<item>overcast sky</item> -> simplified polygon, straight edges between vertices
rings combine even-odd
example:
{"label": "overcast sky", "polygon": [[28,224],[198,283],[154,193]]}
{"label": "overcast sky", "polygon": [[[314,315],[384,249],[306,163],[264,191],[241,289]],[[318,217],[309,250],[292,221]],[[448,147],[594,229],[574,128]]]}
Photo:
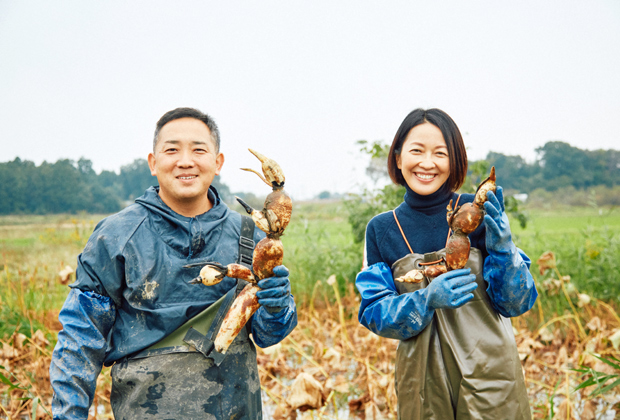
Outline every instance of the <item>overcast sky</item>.
{"label": "overcast sky", "polygon": [[359,139],[390,141],[403,118],[416,107],[438,107],[449,113],[461,128],[471,160],[483,159],[490,150],[535,159],[535,149],[550,140],[561,140],[586,149],[620,149],[620,1],[596,1],[342,1],[105,1],[48,1],[0,0],[0,163],[19,158],[37,163],[84,157],[92,161],[96,170],[115,170],[149,153],[155,123],[164,112],[180,106],[193,106],[213,116],[220,128],[226,160],[221,180],[235,191],[270,192],[255,176],[237,168],[260,166],[246,148],[253,148],[279,161],[287,177],[287,189],[295,199],[309,198],[324,190],[347,193],[364,181],[364,165],[355,143]]}

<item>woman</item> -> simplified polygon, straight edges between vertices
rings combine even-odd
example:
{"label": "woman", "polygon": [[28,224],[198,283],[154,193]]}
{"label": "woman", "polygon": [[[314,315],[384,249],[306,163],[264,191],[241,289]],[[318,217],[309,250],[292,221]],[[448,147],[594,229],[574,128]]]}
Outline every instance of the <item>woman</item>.
{"label": "woman", "polygon": [[463,185],[467,170],[467,156],[460,131],[450,116],[438,109],[416,109],[406,117],[397,131],[388,156],[388,170],[392,181],[406,187],[405,201],[393,211],[377,215],[369,222],[366,232],[365,269],[357,276],[356,284],[362,298],[358,321],[380,336],[401,340],[397,352],[395,376],[399,419],[531,419],[530,410],[521,366],[509,317],[518,316],[533,307],[537,294],[529,268],[531,261],[512,241],[508,219],[504,210],[502,187],[487,195],[484,222],[470,235],[471,249],[467,266],[418,283],[402,283],[394,280],[425,262],[435,261],[444,256],[449,227],[446,218],[446,207],[451,199],[460,205],[473,201],[474,195],[454,193]]}

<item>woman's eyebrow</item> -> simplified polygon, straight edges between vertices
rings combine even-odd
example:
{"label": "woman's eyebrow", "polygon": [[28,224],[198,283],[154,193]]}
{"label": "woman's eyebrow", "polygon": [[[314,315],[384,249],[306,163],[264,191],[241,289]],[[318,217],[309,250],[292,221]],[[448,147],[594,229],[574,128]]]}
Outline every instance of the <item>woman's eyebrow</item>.
{"label": "woman's eyebrow", "polygon": [[[419,142],[415,141],[411,143],[410,142],[409,147],[413,147],[413,146],[426,148],[428,145],[422,142]],[[447,149],[447,145],[438,145],[433,149],[443,148]]]}

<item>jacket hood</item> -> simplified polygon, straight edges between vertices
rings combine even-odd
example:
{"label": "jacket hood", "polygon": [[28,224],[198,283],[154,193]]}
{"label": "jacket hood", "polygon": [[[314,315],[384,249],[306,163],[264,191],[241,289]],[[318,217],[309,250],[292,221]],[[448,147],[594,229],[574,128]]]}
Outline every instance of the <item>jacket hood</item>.
{"label": "jacket hood", "polygon": [[183,216],[175,212],[162,201],[158,193],[160,187],[151,187],[146,190],[144,195],[134,201],[148,210],[150,227],[157,231],[163,241],[176,250],[184,254],[187,258],[191,258],[210,247],[214,247],[222,231],[222,225],[230,215],[230,210],[221,200],[215,187],[211,186],[208,191],[209,198],[213,204],[212,208],[205,213],[192,217]]}

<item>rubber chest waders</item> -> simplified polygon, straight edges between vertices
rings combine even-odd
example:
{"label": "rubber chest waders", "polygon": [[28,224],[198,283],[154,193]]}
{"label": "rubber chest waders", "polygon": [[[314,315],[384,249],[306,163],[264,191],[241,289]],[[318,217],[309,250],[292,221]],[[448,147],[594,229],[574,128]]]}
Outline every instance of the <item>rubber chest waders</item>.
{"label": "rubber chest waders", "polygon": [[[248,327],[242,330],[229,348],[225,356],[213,351],[213,341],[223,318],[236,295],[246,283],[239,280],[236,286],[223,297],[159,342],[149,348],[116,363],[111,370],[112,384],[111,403],[115,419],[262,419],[262,409],[255,348],[249,337]],[[252,260],[254,223],[251,218],[242,215],[241,232],[239,247],[239,263],[250,266]]]}
{"label": "rubber chest waders", "polygon": [[[458,309],[437,309],[430,324],[418,335],[407,340],[400,341],[397,351],[395,373],[396,390],[398,397],[398,418],[404,420],[438,419],[443,420],[487,419],[491,420],[519,420],[532,419],[521,365],[510,320],[496,313],[486,292],[488,286],[482,275],[483,259],[480,250],[472,247],[466,267],[476,276],[477,288],[473,293],[475,298]],[[445,256],[445,248],[436,252],[423,255],[412,253],[395,262],[392,267],[394,279],[416,268],[422,268],[417,264],[438,260]],[[395,286],[401,295],[429,286],[425,278],[420,284],[395,282]]]}

